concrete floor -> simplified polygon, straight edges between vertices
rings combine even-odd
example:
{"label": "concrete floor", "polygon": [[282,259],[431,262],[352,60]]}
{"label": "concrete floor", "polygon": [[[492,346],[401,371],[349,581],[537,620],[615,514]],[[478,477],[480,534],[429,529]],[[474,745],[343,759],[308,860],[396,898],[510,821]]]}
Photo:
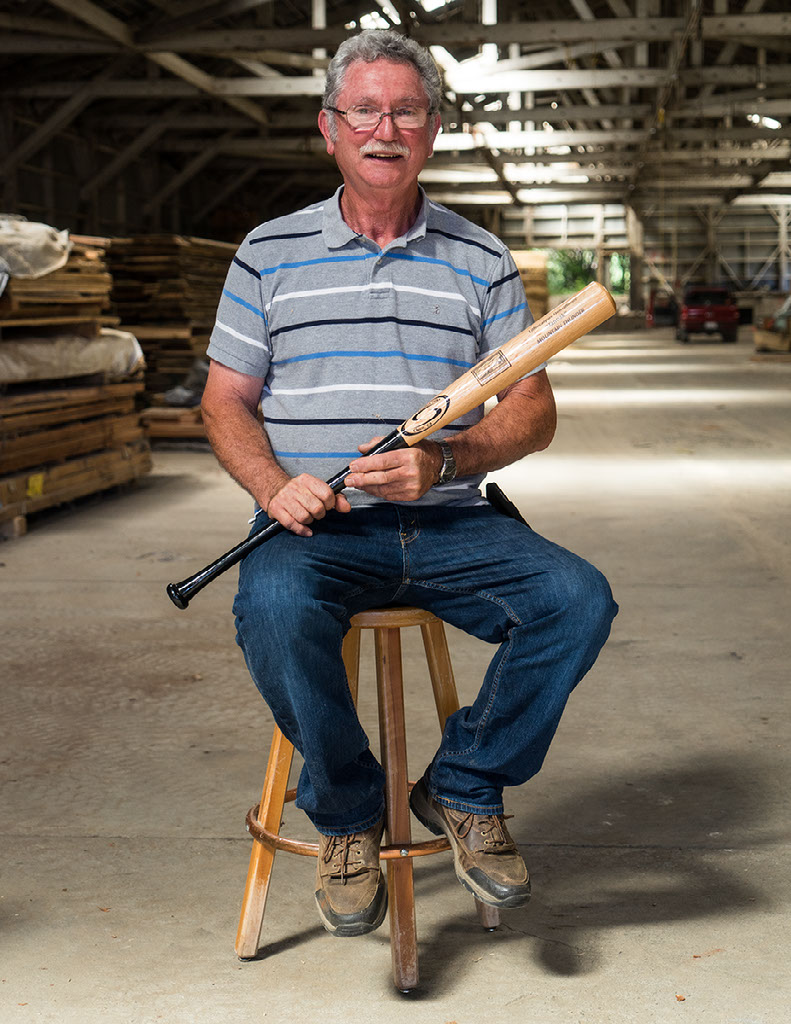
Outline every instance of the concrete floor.
{"label": "concrete floor", "polygon": [[[737,346],[710,342],[680,346],[663,330],[635,335],[596,334],[556,358],[552,372],[562,415],[551,450],[496,475],[534,527],[597,563],[609,577],[622,610],[600,661],[572,698],[544,770],[532,783],[507,795],[513,829],[533,869],[535,898],[493,934],[483,932],[445,854],[416,862],[421,990],[406,998],[392,988],[387,927],[359,940],[336,940],[322,931],[313,909],[311,861],[279,855],[262,940],[262,960],[241,964],[232,948],[250,845],[242,821],[260,790],[271,724],[235,648],[230,610],[234,572],[209,587],[185,613],[173,608],[163,590],[242,538],[250,502],[202,450],[159,450],[154,473],[132,492],[98,498],[34,521],[27,537],[0,545],[0,600],[3,606],[0,849],[0,1020],[4,1022],[230,1024],[260,1020],[432,1024],[527,1021],[543,1024],[666,1024],[786,1024],[789,1019],[789,631],[791,452],[791,362],[754,361],[748,331]],[[437,739],[419,638],[405,637],[411,774],[419,775]],[[472,696],[491,651],[455,631],[450,637],[461,695]],[[372,687],[363,685],[362,716],[375,733]],[[290,807],[285,828],[310,839],[305,819]]]}

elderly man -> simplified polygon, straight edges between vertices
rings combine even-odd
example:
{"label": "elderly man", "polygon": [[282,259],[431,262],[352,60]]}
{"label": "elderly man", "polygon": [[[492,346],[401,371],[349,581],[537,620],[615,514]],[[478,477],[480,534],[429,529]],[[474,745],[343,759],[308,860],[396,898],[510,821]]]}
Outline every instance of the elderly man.
{"label": "elderly man", "polygon": [[[283,732],[305,758],[296,800],[321,834],[315,897],[324,927],[337,936],[364,934],[383,922],[387,898],[378,855],[383,829],[383,771],[371,751],[349,693],[341,656],[342,639],[355,612],[392,603],[417,605],[498,648],[475,701],[449,718],[438,751],[411,795],[412,810],[425,827],[450,839],[457,878],[480,899],[497,907],[519,907],[530,897],[528,870],[503,822],[502,788],[521,784],[539,771],[570,692],[595,661],[617,609],[605,579],[591,565],[494,509],[478,491],[485,474],[548,446],[553,435],[556,408],[543,368],[507,389],[485,419],[481,408],[415,448],[365,457],[371,442],[532,321],[518,273],[505,246],[495,237],[428,199],[416,182],[439,129],[440,79],[429,53],[398,33],[373,31],[345,40],[330,65],[319,127],[345,181],[332,198],[255,228],[241,245],[230,269],[209,350],[212,363],[202,405],[207,431],[219,461],[258,503],[253,531],[272,516],[287,529],[243,560],[235,605],[237,637],[253,679]],[[346,494],[335,495],[324,481],[351,459]]]}

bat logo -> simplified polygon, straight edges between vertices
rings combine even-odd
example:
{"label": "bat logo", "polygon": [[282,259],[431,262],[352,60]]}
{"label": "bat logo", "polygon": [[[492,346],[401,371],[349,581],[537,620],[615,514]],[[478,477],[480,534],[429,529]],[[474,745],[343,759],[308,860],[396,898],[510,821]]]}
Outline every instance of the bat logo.
{"label": "bat logo", "polygon": [[447,411],[451,402],[447,395],[441,394],[435,397],[401,426],[398,431],[404,436],[410,436],[423,433],[440,419]]}
{"label": "bat logo", "polygon": [[511,364],[507,357],[502,351],[498,349],[476,366],[472,368],[472,373],[480,385],[483,386],[490,380],[497,376],[509,368]]}

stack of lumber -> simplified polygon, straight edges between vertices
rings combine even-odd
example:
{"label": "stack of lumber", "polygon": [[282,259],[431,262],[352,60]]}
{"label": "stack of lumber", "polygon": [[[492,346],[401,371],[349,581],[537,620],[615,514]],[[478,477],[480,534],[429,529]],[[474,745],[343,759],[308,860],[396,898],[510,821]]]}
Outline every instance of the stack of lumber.
{"label": "stack of lumber", "polygon": [[145,427],[147,436],[153,440],[177,439],[198,440],[204,440],[206,436],[199,407],[184,408],[164,406],[150,406],[141,412],[141,420]]}
{"label": "stack of lumber", "polygon": [[128,483],[151,470],[151,454],[135,406],[135,396],[144,388],[141,381],[91,385],[65,382],[58,385],[20,390],[0,395],[0,532],[10,536],[25,533],[27,515],[119,484]]}
{"label": "stack of lumber", "polygon": [[68,260],[63,267],[37,278],[12,277],[0,299],[0,327],[41,327],[90,322],[97,327],[118,325],[118,319],[108,315],[112,279],[106,263],[107,239],[88,236],[72,235]]}
{"label": "stack of lumber", "polygon": [[138,338],[146,358],[146,399],[182,381],[197,358],[204,357],[225,278],[236,248],[233,244],[197,238],[171,235],[151,235],[113,239],[108,253],[109,267],[113,278],[112,311],[119,316],[125,328]]}
{"label": "stack of lumber", "polygon": [[548,280],[546,262],[547,258],[545,253],[532,250],[512,250],[512,255],[519,271],[526,295],[529,307],[535,320],[546,314],[549,308],[549,299]]}
{"label": "stack of lumber", "polygon": [[[783,295],[767,295],[756,301],[753,310],[753,339],[756,353],[791,353],[791,318],[788,314],[789,298]],[[781,312],[780,320],[776,321],[775,316]]]}

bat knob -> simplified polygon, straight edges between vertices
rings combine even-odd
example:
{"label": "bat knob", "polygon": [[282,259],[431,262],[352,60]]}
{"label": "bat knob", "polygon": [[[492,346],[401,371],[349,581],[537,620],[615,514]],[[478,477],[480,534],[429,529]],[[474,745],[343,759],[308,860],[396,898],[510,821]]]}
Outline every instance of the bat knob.
{"label": "bat knob", "polygon": [[184,610],[188,607],[189,599],[183,596],[177,583],[170,583],[166,589],[168,595],[175,606],[181,610]]}

